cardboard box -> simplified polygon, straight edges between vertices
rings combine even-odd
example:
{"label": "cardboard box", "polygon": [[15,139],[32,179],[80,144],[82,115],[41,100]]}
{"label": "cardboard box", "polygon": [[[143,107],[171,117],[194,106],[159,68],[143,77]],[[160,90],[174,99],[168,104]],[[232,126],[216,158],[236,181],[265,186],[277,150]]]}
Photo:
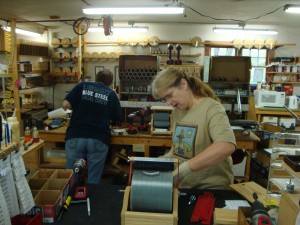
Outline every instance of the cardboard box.
{"label": "cardboard box", "polygon": [[278,117],[274,116],[262,116],[262,118],[261,122],[263,123],[267,123],[275,125],[278,125]]}
{"label": "cardboard box", "polygon": [[212,58],[211,70],[210,77],[210,82],[222,81],[223,82],[249,82],[250,80],[251,58],[252,57],[240,56],[216,56]]}
{"label": "cardboard box", "polygon": [[46,183],[48,179],[30,179],[28,182],[29,186],[31,190],[37,190],[37,191],[41,190]]}
{"label": "cardboard box", "polygon": [[53,175],[56,170],[54,169],[40,169],[30,178],[33,179],[48,179]]}
{"label": "cardboard box", "polygon": [[34,198],[36,210],[38,212],[42,215],[44,224],[45,223],[53,223],[59,214],[60,208],[61,210],[61,205],[59,204],[60,200],[59,198],[61,193],[60,191],[56,190],[41,190]]}
{"label": "cardboard box", "polygon": [[295,118],[279,117],[278,121],[278,125],[285,128],[290,130],[294,130],[295,128],[296,123],[296,119]]}
{"label": "cardboard box", "polygon": [[71,169],[66,170],[64,169],[41,169],[36,172],[29,180],[28,182],[34,197],[35,205],[35,213],[40,213],[43,218],[43,223],[51,223],[55,221],[70,191],[74,185],[74,175]]}

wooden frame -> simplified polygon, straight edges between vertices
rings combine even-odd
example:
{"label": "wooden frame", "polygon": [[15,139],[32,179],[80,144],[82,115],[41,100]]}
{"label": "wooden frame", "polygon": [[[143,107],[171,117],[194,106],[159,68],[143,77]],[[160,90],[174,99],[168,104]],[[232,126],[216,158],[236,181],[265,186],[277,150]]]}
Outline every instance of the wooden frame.
{"label": "wooden frame", "polygon": [[144,212],[140,212],[130,211],[129,206],[130,194],[130,190],[131,190],[130,186],[127,186],[125,190],[123,202],[123,205],[121,213],[121,225],[145,225],[149,224],[162,225],[177,225],[178,221],[178,189],[173,189],[173,209],[172,213],[160,213]]}
{"label": "wooden frame", "polygon": [[102,71],[104,68],[104,66],[95,66],[95,76],[96,76],[98,72]]}

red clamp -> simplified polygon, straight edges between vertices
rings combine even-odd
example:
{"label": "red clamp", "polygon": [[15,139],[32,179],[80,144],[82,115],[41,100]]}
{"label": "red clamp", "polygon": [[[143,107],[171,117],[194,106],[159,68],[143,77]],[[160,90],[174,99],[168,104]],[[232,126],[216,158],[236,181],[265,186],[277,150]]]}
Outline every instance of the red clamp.
{"label": "red clamp", "polygon": [[204,192],[203,195],[199,196],[198,196],[196,204],[194,208],[193,213],[190,220],[192,222],[199,222],[201,219],[201,223],[204,225],[209,225],[211,222],[213,211],[215,203],[215,198],[211,192]]}

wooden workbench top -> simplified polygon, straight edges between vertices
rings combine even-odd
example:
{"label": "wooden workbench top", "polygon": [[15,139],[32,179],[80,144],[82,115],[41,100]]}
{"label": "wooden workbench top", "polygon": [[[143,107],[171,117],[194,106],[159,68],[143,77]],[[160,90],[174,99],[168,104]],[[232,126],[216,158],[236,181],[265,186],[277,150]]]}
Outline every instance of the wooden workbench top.
{"label": "wooden workbench top", "polygon": [[[236,140],[243,141],[248,141],[250,140],[255,142],[259,142],[261,140],[253,133],[251,131],[249,135],[245,135],[244,136],[243,131],[237,130],[239,131],[234,131],[234,132],[236,139]],[[152,137],[157,139],[162,138],[166,139],[169,137],[171,140],[171,136],[155,135],[139,133],[133,135],[124,133],[126,134],[120,135],[116,134],[112,134],[112,137],[130,137],[135,138]],[[39,133],[41,135],[48,135],[46,134],[55,135],[61,135],[66,133],[67,127],[65,126],[64,126],[51,130],[40,130]]]}

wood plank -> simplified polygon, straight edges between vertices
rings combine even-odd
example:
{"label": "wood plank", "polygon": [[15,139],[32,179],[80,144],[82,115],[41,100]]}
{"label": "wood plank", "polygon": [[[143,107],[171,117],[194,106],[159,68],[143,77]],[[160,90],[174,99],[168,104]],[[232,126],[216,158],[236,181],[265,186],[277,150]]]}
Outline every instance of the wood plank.
{"label": "wood plank", "polygon": [[230,185],[230,189],[231,188],[240,194],[251,203],[254,201],[253,197],[253,193],[256,192],[258,196],[258,198],[266,207],[267,199],[267,190],[258,184],[254,182],[244,182],[246,183],[232,184]]}
{"label": "wood plank", "polygon": [[215,208],[214,215],[214,224],[217,225],[237,225],[238,215],[238,210],[227,209],[219,208]]}

